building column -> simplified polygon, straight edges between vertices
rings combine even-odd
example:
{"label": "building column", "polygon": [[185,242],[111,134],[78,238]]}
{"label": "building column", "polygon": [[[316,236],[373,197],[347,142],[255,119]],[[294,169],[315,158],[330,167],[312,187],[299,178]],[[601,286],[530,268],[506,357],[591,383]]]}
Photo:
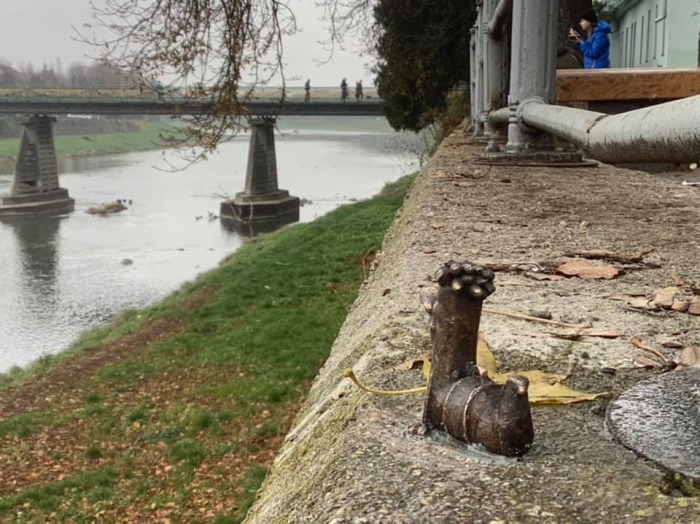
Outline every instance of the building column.
{"label": "building column", "polygon": [[23,122],[24,128],[10,195],[0,198],[0,216],[6,215],[27,214],[42,212],[65,212],[74,210],[74,200],[70,198],[67,190],[60,187],[58,173],[52,126],[56,118],[42,115],[36,115]]}
{"label": "building column", "polygon": [[244,191],[236,194],[235,198],[222,203],[220,213],[222,218],[246,224],[262,222],[277,222],[281,225],[299,220],[299,214],[300,202],[298,197],[290,196],[288,191],[279,189],[278,184],[274,129],[275,120],[271,118],[256,118],[250,120],[251,133],[245,187]]}

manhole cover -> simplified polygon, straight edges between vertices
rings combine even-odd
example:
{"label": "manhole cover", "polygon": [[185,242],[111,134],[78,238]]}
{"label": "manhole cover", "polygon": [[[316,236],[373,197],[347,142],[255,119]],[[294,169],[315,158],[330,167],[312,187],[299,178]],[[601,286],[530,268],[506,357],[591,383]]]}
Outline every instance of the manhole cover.
{"label": "manhole cover", "polygon": [[642,456],[666,468],[700,481],[700,368],[689,369],[667,373],[652,380],[641,383],[620,395],[609,407],[607,413],[607,424],[609,429],[622,444]]}

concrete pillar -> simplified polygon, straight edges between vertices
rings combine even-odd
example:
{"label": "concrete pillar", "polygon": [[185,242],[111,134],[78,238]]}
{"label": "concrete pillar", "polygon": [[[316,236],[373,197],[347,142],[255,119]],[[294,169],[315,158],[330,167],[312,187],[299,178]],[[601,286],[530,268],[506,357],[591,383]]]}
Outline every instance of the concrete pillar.
{"label": "concrete pillar", "polygon": [[494,152],[499,151],[500,132],[498,127],[491,124],[488,118],[490,113],[504,107],[505,103],[504,93],[506,76],[505,71],[506,60],[503,40],[495,38],[488,30],[489,23],[496,11],[500,0],[484,0],[482,7],[483,17],[483,25],[479,29],[483,36],[484,48],[484,110],[483,119],[485,123],[485,133],[489,140],[487,151]]}
{"label": "concrete pillar", "polygon": [[475,117],[474,126],[474,138],[482,137],[484,133],[484,125],[482,119],[484,108],[484,98],[483,94],[484,82],[483,41],[484,36],[483,31],[483,8],[481,0],[477,0],[478,10],[476,26],[475,43],[475,76],[474,101],[475,105],[474,110]]}
{"label": "concrete pillar", "polygon": [[246,175],[245,190],[236,194],[235,198],[222,203],[220,213],[222,219],[228,219],[243,223],[272,222],[288,223],[298,221],[300,204],[298,197],[289,196],[288,191],[279,189],[277,175],[277,166],[274,133],[274,126],[275,120],[271,118],[256,118],[250,120],[251,134]]}
{"label": "concrete pillar", "polygon": [[476,40],[477,30],[475,26],[470,29],[470,80],[469,84],[470,90],[470,117],[471,131],[475,130],[477,116],[476,109]]}
{"label": "concrete pillar", "polygon": [[559,4],[556,0],[513,0],[513,18],[510,87],[508,102],[511,109],[511,116],[508,129],[508,142],[506,147],[509,152],[523,152],[531,150],[553,150],[552,137],[524,127],[520,121],[519,108],[530,100],[536,100],[551,104],[556,102],[556,44]]}
{"label": "concrete pillar", "polygon": [[52,126],[56,119],[52,117],[35,115],[23,123],[24,127],[15,173],[10,195],[0,198],[0,216],[46,212],[65,212],[74,210],[74,200],[69,197],[67,190],[60,187],[59,182]]}

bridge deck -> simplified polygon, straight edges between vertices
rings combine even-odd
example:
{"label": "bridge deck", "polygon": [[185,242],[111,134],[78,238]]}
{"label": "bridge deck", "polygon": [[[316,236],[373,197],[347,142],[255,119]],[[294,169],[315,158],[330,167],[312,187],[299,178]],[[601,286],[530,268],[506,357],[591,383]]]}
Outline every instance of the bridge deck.
{"label": "bridge deck", "polygon": [[[162,101],[156,101],[152,95],[147,97],[108,97],[95,98],[38,96],[34,95],[30,97],[14,96],[0,96],[0,113],[9,114],[89,114],[112,115],[199,115],[212,113],[215,109],[214,104],[206,100],[192,102],[185,99],[168,98]],[[246,102],[244,106],[245,115],[264,116],[286,115],[291,116],[383,116],[384,102],[380,99],[371,99],[358,102],[353,99],[344,103],[336,99],[317,99],[306,102],[302,99],[286,99],[282,105],[278,100],[268,99],[257,99]]]}

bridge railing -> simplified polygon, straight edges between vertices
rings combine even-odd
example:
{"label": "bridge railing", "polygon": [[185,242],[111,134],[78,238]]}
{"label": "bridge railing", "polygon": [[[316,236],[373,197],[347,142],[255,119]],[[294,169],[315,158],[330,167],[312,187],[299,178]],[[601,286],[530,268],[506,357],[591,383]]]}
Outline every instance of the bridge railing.
{"label": "bridge railing", "polygon": [[[143,102],[200,103],[204,104],[212,102],[210,98],[193,98],[188,96],[184,90],[174,89],[157,90],[135,86],[98,86],[78,87],[56,86],[6,85],[0,85],[0,100],[44,101],[48,100],[57,101],[106,102]],[[316,87],[311,89],[307,100],[304,87],[286,87],[284,94],[286,103],[336,103],[343,100],[340,87]],[[250,93],[243,91],[241,100],[247,103],[266,102],[279,102],[283,93],[281,88],[273,87],[257,87]],[[376,88],[363,89],[363,96],[357,99],[353,90],[348,91],[347,102],[378,103],[382,101],[377,95]]]}

